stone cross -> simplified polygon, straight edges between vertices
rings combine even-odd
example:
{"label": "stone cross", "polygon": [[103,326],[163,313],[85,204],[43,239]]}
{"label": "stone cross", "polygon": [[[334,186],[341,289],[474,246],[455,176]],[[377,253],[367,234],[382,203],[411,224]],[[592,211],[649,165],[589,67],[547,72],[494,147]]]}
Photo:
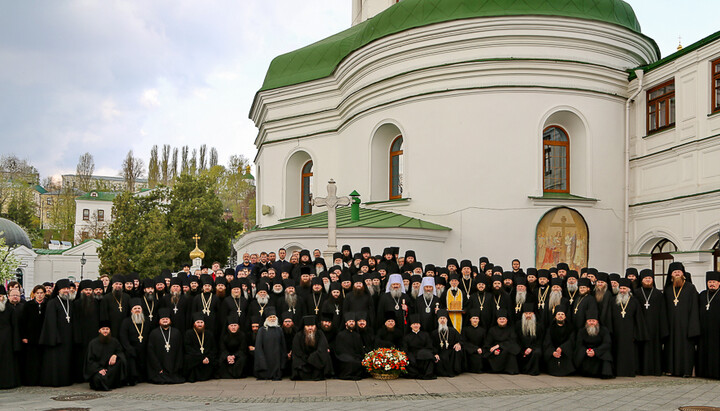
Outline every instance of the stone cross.
{"label": "stone cross", "polygon": [[352,200],[348,197],[336,197],[337,189],[334,179],[330,179],[328,183],[327,190],[328,194],[326,198],[320,197],[312,197],[312,206],[324,207],[328,207],[328,248],[324,254],[331,254],[337,251],[337,246],[336,231],[337,227],[336,218],[336,208],[344,206],[349,206]]}

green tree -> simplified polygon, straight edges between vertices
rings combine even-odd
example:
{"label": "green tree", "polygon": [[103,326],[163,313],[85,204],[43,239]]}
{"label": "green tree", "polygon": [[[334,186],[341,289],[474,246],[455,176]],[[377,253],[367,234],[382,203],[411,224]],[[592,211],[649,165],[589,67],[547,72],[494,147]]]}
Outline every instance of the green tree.
{"label": "green tree", "polygon": [[234,226],[232,222],[226,222],[223,218],[223,205],[216,193],[217,181],[207,173],[199,175],[181,175],[175,182],[172,192],[168,215],[169,223],[174,229],[183,244],[182,249],[177,253],[174,262],[178,264],[188,262],[189,258],[188,254],[194,247],[194,241],[192,237],[196,234],[201,235],[200,247],[205,253],[205,262],[219,261],[223,263],[227,259],[230,249],[230,241],[233,235]]}
{"label": "green tree", "polygon": [[243,230],[248,230],[255,225],[255,191],[254,180],[250,178],[249,171],[249,162],[243,155],[232,155],[227,169],[223,169],[223,173],[219,177],[218,195],[222,202],[225,209],[229,210],[234,221],[240,224]]}
{"label": "green tree", "polygon": [[61,241],[73,241],[74,237],[74,228],[76,213],[76,204],[75,202],[76,194],[73,189],[67,188],[63,188],[58,196],[53,199],[52,205],[50,210],[49,227],[57,231]]}
{"label": "green tree", "polygon": [[9,202],[7,208],[7,218],[13,221],[26,229],[31,229],[36,227],[36,205],[32,199],[29,188],[16,190]]}
{"label": "green tree", "polygon": [[7,245],[4,237],[0,237],[0,282],[5,282],[13,279],[15,275],[16,270],[19,264],[19,260],[11,251]]}
{"label": "green tree", "polygon": [[158,157],[158,146],[154,145],[151,150],[150,160],[148,167],[148,184],[149,188],[155,188],[161,180],[161,174],[160,161]]}

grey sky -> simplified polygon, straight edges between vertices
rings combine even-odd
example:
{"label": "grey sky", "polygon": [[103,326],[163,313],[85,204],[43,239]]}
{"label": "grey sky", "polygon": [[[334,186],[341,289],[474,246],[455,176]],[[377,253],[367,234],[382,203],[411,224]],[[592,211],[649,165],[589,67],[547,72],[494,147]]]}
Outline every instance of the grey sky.
{"label": "grey sky", "polygon": [[[245,0],[67,1],[40,2],[24,0],[4,2],[0,19],[0,154],[13,153],[32,162],[43,176],[73,172],[79,156],[87,150],[95,156],[96,174],[116,175],[125,154],[130,149],[147,161],[152,144],[196,147],[205,143],[218,149],[221,162],[225,163],[231,154],[243,154],[251,160],[255,154],[253,143],[257,130],[247,117],[254,94],[261,85],[270,60],[277,55],[307,45],[350,26],[350,0]],[[664,56],[674,52],[680,35],[684,46],[720,30],[717,20],[720,3],[716,0],[628,0],[638,16],[644,33],[657,41]]]}

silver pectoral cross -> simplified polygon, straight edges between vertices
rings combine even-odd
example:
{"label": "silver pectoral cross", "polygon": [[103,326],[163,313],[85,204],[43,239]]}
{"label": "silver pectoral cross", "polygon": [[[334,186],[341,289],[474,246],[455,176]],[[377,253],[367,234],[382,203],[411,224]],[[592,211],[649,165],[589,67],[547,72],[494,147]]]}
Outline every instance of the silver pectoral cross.
{"label": "silver pectoral cross", "polygon": [[70,319],[71,319],[69,315],[70,314],[66,315],[66,319],[68,323],[70,323]]}
{"label": "silver pectoral cross", "polygon": [[152,321],[153,319],[153,315],[151,314],[153,313],[149,314],[149,320]]}
{"label": "silver pectoral cross", "polygon": [[646,302],[644,305],[646,309],[649,309],[650,305],[649,302]]}
{"label": "silver pectoral cross", "polygon": [[166,343],[165,346],[166,351],[169,352],[171,347],[169,343]]}
{"label": "silver pectoral cross", "polygon": [[327,197],[312,197],[312,205],[319,207],[327,207],[328,211],[328,250],[337,250],[336,227],[337,229],[336,212],[336,208],[344,206],[349,206],[352,200],[348,197],[337,197],[337,188],[335,180],[331,179],[328,181],[327,190],[328,194]]}
{"label": "silver pectoral cross", "polygon": [[173,310],[175,315],[176,313],[177,315],[178,310],[177,306],[175,306]]}

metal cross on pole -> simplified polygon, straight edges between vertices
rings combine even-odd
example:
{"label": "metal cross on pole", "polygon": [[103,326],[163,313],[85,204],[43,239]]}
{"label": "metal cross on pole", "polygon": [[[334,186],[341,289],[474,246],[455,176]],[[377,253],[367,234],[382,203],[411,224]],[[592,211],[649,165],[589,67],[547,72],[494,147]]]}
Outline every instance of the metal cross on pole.
{"label": "metal cross on pole", "polygon": [[337,187],[334,180],[330,179],[327,186],[328,197],[313,197],[312,202],[312,206],[324,207],[328,207],[328,248],[324,254],[328,255],[337,252],[337,240],[336,231],[337,227],[336,214],[337,207],[349,206],[352,200],[348,197],[337,197]]}

